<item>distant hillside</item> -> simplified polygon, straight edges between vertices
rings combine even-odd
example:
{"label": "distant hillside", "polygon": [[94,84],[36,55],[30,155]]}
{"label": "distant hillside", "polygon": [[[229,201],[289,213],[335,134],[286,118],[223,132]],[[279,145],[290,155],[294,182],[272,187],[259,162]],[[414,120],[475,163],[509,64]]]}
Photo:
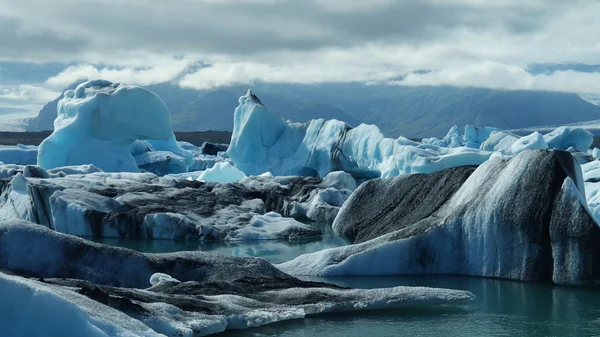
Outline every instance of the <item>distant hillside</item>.
{"label": "distant hillside", "polygon": [[[308,85],[280,84],[256,84],[251,87],[255,93],[267,107],[280,113],[283,117],[301,122],[316,118],[335,119],[342,120],[352,125],[357,125],[363,122],[377,125],[390,136],[424,137],[443,136],[451,126],[469,124],[483,126],[487,125],[507,129],[525,128],[534,126],[567,124],[600,119],[600,106],[589,103],[573,93],[530,91],[512,91],[477,88],[462,88],[446,86],[434,87],[409,87],[380,85],[368,86],[360,84],[330,84]],[[246,92],[249,86],[239,86],[200,91],[185,89],[169,84],[160,84],[146,87],[162,98],[171,111],[174,131],[232,130],[234,110],[238,103],[237,99]],[[38,117],[31,121],[28,131],[37,131],[52,128],[52,122],[56,115],[56,100],[45,106]]]}
{"label": "distant hillside", "polygon": [[[53,130],[53,123],[57,115],[57,107],[58,103],[62,97],[62,94],[54,100],[46,104],[40,111],[37,117],[30,119],[27,124],[25,128],[25,132],[35,132]],[[74,83],[63,91],[76,88],[79,83]]]}
{"label": "distant hillside", "polygon": [[366,116],[366,122],[381,125],[386,132],[395,136],[401,134],[412,137],[443,136],[452,125],[465,125],[492,126],[504,129],[521,128],[537,125],[557,125],[600,119],[600,107],[589,103],[573,93],[530,91],[509,91],[474,88],[436,87],[421,87],[417,88],[401,88],[393,95],[379,103],[373,102],[369,107],[371,113]]}

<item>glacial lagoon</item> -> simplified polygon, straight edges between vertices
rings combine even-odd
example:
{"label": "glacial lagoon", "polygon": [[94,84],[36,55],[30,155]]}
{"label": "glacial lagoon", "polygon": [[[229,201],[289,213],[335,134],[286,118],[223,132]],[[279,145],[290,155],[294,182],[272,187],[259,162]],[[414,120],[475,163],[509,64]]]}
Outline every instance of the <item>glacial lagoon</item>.
{"label": "glacial lagoon", "polygon": [[[434,276],[315,277],[298,277],[303,280],[327,282],[354,288],[382,288],[398,286],[421,286],[467,290],[476,295],[476,300],[461,305],[431,306],[401,309],[367,311],[310,316],[304,319],[287,321],[249,329],[228,331],[214,336],[227,337],[268,337],[272,336],[303,337],[426,336],[452,337],[457,336],[600,336],[600,288],[583,288],[475,277],[440,275]],[[106,244],[125,247],[146,252],[164,253],[185,250],[199,250],[223,255],[261,257],[273,263],[280,263],[294,258],[298,255],[344,245],[343,239],[333,235],[328,235],[318,240],[307,242],[255,241],[234,243],[182,242],[166,240],[125,240],[104,238],[98,241]]]}

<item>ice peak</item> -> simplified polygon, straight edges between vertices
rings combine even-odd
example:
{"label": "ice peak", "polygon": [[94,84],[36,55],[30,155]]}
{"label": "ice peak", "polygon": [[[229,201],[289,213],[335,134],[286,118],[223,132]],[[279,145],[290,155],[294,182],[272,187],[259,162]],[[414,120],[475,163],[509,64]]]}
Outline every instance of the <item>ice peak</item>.
{"label": "ice peak", "polygon": [[253,93],[251,89],[248,89],[246,96],[247,97],[251,99],[254,103],[259,104],[264,106],[264,105],[257,96]]}

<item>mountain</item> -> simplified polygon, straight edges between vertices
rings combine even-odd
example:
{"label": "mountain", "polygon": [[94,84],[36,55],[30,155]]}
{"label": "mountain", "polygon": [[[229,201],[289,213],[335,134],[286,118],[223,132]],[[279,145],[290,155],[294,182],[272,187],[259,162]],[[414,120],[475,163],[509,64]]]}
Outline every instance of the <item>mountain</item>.
{"label": "mountain", "polygon": [[567,63],[562,64],[548,63],[544,63],[542,64],[532,64],[527,67],[528,72],[535,75],[540,74],[546,74],[553,73],[557,71],[572,71],[590,73],[596,72],[600,72],[600,64]]}
{"label": "mountain", "polygon": [[24,131],[31,132],[35,132],[53,130],[53,123],[56,118],[57,114],[57,106],[64,93],[64,91],[74,89],[82,82],[80,81],[72,84],[64,90],[62,94],[58,97],[52,101],[43,106],[38,115],[34,118],[29,119]]}
{"label": "mountain", "polygon": [[[201,131],[216,130],[231,131],[233,127],[233,113],[238,103],[238,98],[247,92],[248,86],[227,87],[211,90],[198,91],[191,89],[185,89],[168,83],[146,86],[146,88],[160,96],[171,111],[173,128],[176,131]],[[359,125],[360,121],[340,108],[321,102],[312,100],[308,97],[300,97],[288,98],[285,93],[280,90],[273,90],[267,88],[259,90],[258,94],[263,102],[271,109],[278,112],[285,118],[300,122],[305,122],[314,118],[335,119],[344,121],[352,125]],[[44,106],[37,117],[29,121],[26,131],[35,131],[52,130],[53,122],[56,117],[57,104],[61,97],[60,97]]]}
{"label": "mountain", "polygon": [[366,122],[382,126],[385,131],[394,136],[402,135],[413,137],[443,136],[452,125],[465,125],[492,126],[504,129],[543,125],[567,124],[596,119],[600,119],[600,107],[583,100],[577,94],[569,93],[534,91],[511,91],[480,88],[436,87],[400,87],[377,102],[369,99],[364,106],[356,105],[352,108],[348,107],[350,113],[360,113],[357,109],[370,112],[365,118]]}
{"label": "mountain", "polygon": [[[567,124],[600,119],[600,106],[589,103],[574,93],[534,91],[515,91],[445,86],[412,87],[347,83],[306,85],[296,84],[274,84],[259,83],[252,85],[253,91],[269,109],[279,112],[285,118],[301,122],[316,118],[337,119],[355,126],[361,123],[377,124],[388,136],[427,137],[442,136],[454,125],[471,124],[481,126],[489,125],[505,129],[513,129],[537,126]],[[233,86],[201,91],[180,88],[174,84],[164,83],[146,87],[162,98],[171,111],[174,131],[233,130],[233,112],[238,103],[238,98],[246,93],[248,86]],[[27,130],[32,131],[51,129],[56,113],[56,100],[45,106],[38,117],[31,121]]]}

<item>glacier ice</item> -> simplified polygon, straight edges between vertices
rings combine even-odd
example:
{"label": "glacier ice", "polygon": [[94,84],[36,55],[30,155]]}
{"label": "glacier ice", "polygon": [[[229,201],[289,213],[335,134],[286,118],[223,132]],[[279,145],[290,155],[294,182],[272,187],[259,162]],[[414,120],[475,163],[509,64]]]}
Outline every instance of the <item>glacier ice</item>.
{"label": "glacier ice", "polygon": [[314,176],[324,177],[329,172],[342,170],[350,173],[358,178],[386,177],[419,172],[426,173],[459,165],[478,165],[488,159],[492,153],[462,147],[450,148],[418,143],[402,137],[397,139],[387,138],[376,126],[363,124],[353,128],[342,121],[317,119],[303,124],[285,121],[278,113],[268,110],[256,97],[252,92],[248,91],[246,95],[241,97],[234,114],[234,128],[231,143],[227,153],[236,167],[248,175],[257,175],[267,172],[280,176],[291,175]]}
{"label": "glacier ice", "polygon": [[522,152],[513,158],[495,157],[476,168],[463,166],[425,175],[412,175],[397,177],[391,180],[377,179],[363,183],[343,206],[333,225],[334,231],[347,237],[356,244],[305,255],[279,265],[280,269],[293,275],[373,275],[408,274],[461,274],[535,281],[551,281],[561,284],[577,284],[599,281],[599,271],[595,267],[600,259],[600,229],[586,208],[582,171],[569,152],[536,150]]}
{"label": "glacier ice", "polygon": [[74,90],[67,90],[58,104],[58,115],[54,123],[54,132],[40,144],[38,151],[37,164],[46,169],[72,165],[92,164],[104,171],[135,172],[139,171],[135,160],[130,151],[131,144],[138,139],[168,140],[173,136],[169,111],[161,99],[156,95],[142,88],[100,80],[92,80],[81,84]]}
{"label": "glacier ice", "polygon": [[[0,218],[5,219],[25,219],[64,233],[83,236],[100,237],[193,240],[224,240],[230,232],[245,228],[244,235],[239,235],[236,240],[249,237],[287,240],[292,239],[315,237],[317,230],[303,226],[291,218],[309,223],[331,224],[340,208],[356,186],[354,179],[347,173],[335,172],[325,178],[277,177],[248,177],[236,183],[202,182],[175,175],[160,177],[150,173],[114,173],[98,172],[79,174],[64,174],[95,170],[94,166],[59,168],[59,173],[49,173],[37,166],[0,166],[5,183],[0,184]],[[280,213],[284,218],[276,221],[292,225],[289,230],[264,231],[275,226],[252,226],[260,216],[269,212]]]}

